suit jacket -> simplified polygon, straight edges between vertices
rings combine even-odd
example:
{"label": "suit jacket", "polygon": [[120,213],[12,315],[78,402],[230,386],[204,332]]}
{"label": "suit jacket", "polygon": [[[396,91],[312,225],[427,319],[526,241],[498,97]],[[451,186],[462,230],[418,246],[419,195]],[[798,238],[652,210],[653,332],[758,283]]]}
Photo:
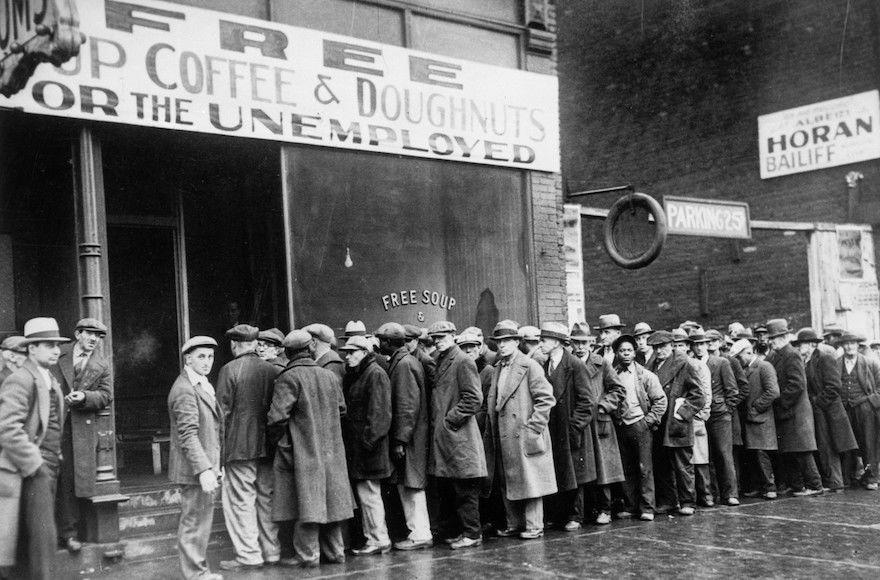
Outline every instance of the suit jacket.
{"label": "suit jacket", "polygon": [[5,529],[0,536],[0,566],[10,566],[15,564],[20,514],[20,499],[22,478],[31,476],[36,473],[43,463],[40,447],[49,418],[50,396],[56,396],[60,421],[64,424],[64,398],[56,380],[50,385],[45,385],[43,378],[32,361],[26,360],[23,366],[7,378],[0,387],[0,519]]}
{"label": "suit jacket", "polygon": [[[669,447],[691,447],[694,443],[694,430],[693,417],[703,409],[705,403],[699,378],[694,367],[688,359],[687,355],[675,351],[657,369],[659,362],[655,355],[650,362],[650,370],[656,374],[667,397],[667,410],[660,428],[663,435],[663,445]],[[677,399],[684,399],[678,410],[681,420],[675,418]]]}
{"label": "suit jacket", "polygon": [[96,493],[94,488],[97,464],[98,426],[96,415],[110,406],[113,390],[109,363],[99,350],[94,350],[84,368],[77,379],[74,367],[73,342],[62,346],[58,363],[52,370],[61,387],[63,393],[67,396],[72,390],[83,391],[85,398],[82,404],[69,406],[69,419],[65,433],[65,460],[73,462],[75,496],[80,497],[91,497]]}
{"label": "suit jacket", "polygon": [[775,367],[781,395],[775,404],[776,427],[780,453],[816,451],[816,445],[812,407],[808,397],[804,364],[799,353],[789,343],[782,348],[774,350],[765,359]]}
{"label": "suit jacket", "polygon": [[202,387],[191,383],[186,373],[182,372],[173,384],[167,400],[170,420],[169,480],[174,483],[185,485],[198,485],[198,475],[204,471],[212,469],[219,474],[222,454],[223,428],[219,407]]}
{"label": "suit jacket", "polygon": [[263,360],[253,351],[238,356],[223,366],[219,372],[216,388],[216,398],[222,417],[224,437],[224,451],[223,462],[256,460],[267,456],[265,435],[267,414],[271,400],[274,380],[278,374],[277,369],[273,364]]}
{"label": "suit jacket", "polygon": [[729,417],[739,402],[740,398],[737,383],[730,362],[725,358],[714,355],[709,355],[706,360],[711,376],[712,399],[711,404],[711,418]]}

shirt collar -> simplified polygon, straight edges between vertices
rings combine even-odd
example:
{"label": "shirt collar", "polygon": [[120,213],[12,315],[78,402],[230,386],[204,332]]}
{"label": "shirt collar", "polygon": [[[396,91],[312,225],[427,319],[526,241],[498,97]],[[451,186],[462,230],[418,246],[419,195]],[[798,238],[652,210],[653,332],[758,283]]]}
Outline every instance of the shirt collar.
{"label": "shirt collar", "polygon": [[563,350],[564,349],[560,348],[555,350],[550,354],[550,358],[551,362],[554,367],[558,366],[563,356]]}
{"label": "shirt collar", "polygon": [[187,376],[191,383],[195,385],[200,383],[204,385],[209,383],[206,377],[196,372],[191,368],[189,366],[185,366],[184,369]]}

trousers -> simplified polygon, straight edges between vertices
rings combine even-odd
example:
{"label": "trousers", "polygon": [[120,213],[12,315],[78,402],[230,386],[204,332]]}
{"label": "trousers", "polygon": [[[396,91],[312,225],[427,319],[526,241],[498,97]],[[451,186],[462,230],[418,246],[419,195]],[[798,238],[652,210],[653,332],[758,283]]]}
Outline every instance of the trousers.
{"label": "trousers", "polygon": [[207,551],[214,513],[214,493],[204,493],[199,485],[182,485],[181,490],[181,512],[178,531],[178,547],[181,570],[184,578],[188,580],[198,578],[209,573],[207,562]]}
{"label": "trousers", "polygon": [[709,443],[710,461],[714,466],[717,479],[719,496],[722,501],[732,497],[738,499],[739,493],[737,475],[734,461],[732,433],[732,420],[729,414],[711,417],[706,423]]}
{"label": "trousers", "polygon": [[333,522],[325,524],[313,523],[307,523],[298,521],[294,523],[293,538],[293,548],[295,556],[300,562],[309,563],[318,562],[322,553],[326,559],[336,563],[345,562],[343,534],[343,528],[344,522]]}
{"label": "trousers", "polygon": [[446,528],[440,531],[446,537],[455,537],[461,534],[472,539],[482,538],[479,508],[479,498],[481,487],[482,478],[464,479],[436,478],[440,502],[439,506],[440,522]]}
{"label": "trousers", "polygon": [[658,502],[668,506],[693,507],[695,500],[695,480],[694,467],[691,462],[693,452],[691,447],[667,447],[657,443],[663,438],[659,437],[654,440],[654,465],[655,483],[657,490]]}
{"label": "trousers", "polygon": [[384,546],[390,543],[385,516],[384,504],[381,493],[381,483],[377,480],[362,480],[356,482],[355,488],[360,504],[362,520],[362,527],[367,545]]}
{"label": "trousers", "polygon": [[751,483],[753,490],[764,493],[771,492],[776,492],[775,473],[774,475],[773,464],[769,454],[766,450],[750,450],[747,450],[747,460],[752,478]]}
{"label": "trousers", "polygon": [[[869,403],[863,403],[855,407],[845,406],[855,436],[860,449],[849,453],[850,457],[861,456],[866,470],[865,483],[878,483],[878,463],[880,463],[880,443],[878,439],[880,435],[880,418],[877,413]],[[849,469],[848,478],[854,478],[852,468],[855,463],[851,458],[848,462]]]}
{"label": "trousers", "polygon": [[812,452],[795,452],[780,454],[784,468],[787,474],[788,484],[796,491],[804,489],[804,487],[811,489],[821,489],[822,485],[821,478]]}
{"label": "trousers", "polygon": [[655,495],[652,444],[653,436],[644,419],[630,425],[621,424],[617,427],[619,448],[625,477],[623,484],[624,498],[627,511],[645,513],[653,513],[655,509]]}
{"label": "trousers", "polygon": [[237,562],[248,565],[258,565],[279,560],[280,556],[280,546],[278,538],[278,526],[271,518],[271,509],[274,484],[274,475],[272,465],[265,461],[250,460],[246,461],[229,461],[225,467],[225,476],[223,481],[222,502],[225,522],[235,551]]}
{"label": "trousers", "polygon": [[28,571],[20,577],[42,580],[55,580],[55,555],[57,543],[57,535],[54,510],[57,479],[57,468],[44,463],[35,474],[22,480],[20,503],[19,560],[19,568]]}
{"label": "trousers", "polygon": [[813,408],[818,464],[823,485],[831,489],[842,489],[844,485],[842,467],[840,454],[835,449],[831,434],[831,429],[828,423],[828,418],[823,410],[814,404]]}
{"label": "trousers", "polygon": [[419,489],[407,488],[401,484],[398,484],[398,491],[403,509],[407,527],[409,530],[409,539],[417,541],[432,540],[432,535],[429,521],[425,489]]}

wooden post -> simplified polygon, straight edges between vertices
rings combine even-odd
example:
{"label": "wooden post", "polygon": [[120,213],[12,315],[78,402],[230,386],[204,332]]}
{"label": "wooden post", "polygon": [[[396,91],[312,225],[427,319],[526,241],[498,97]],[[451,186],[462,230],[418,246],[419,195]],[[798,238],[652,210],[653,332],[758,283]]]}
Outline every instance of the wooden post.
{"label": "wooden post", "polygon": [[[106,255],[107,235],[102,161],[100,143],[89,127],[81,127],[74,148],[74,175],[79,283],[81,301],[80,316],[96,318],[105,322],[110,330],[104,342],[103,348],[112,369],[112,329],[110,314],[108,268]],[[114,404],[109,407],[96,413],[93,421],[80,427],[93,430],[97,441],[92,457],[73,457],[75,463],[95,466],[94,495],[86,499],[82,516],[85,524],[85,541],[103,543],[119,541],[118,504],[129,499],[121,493],[116,471],[116,441]],[[73,437],[92,436],[74,430]]]}

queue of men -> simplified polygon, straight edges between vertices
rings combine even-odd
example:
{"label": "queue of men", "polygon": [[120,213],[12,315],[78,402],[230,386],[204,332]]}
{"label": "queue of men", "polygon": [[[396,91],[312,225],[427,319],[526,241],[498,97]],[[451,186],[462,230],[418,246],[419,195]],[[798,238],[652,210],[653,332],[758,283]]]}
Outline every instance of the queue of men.
{"label": "queue of men", "polygon": [[[365,556],[430,548],[440,541],[455,551],[479,546],[487,535],[533,540],[550,527],[573,532],[588,523],[607,525],[615,517],[650,521],[663,512],[691,516],[697,506],[739,505],[741,497],[809,496],[856,486],[877,490],[880,458],[880,361],[860,351],[863,338],[841,330],[821,336],[808,327],[794,333],[781,318],[750,330],[735,322],[724,334],[689,321],[667,332],[637,322],[629,333],[617,314],[602,315],[594,329],[585,322],[522,327],[510,319],[499,322],[491,333],[492,349],[476,326],[460,331],[448,320],[424,328],[388,322],[370,336],[362,322],[350,321],[342,338],[320,323],[287,333],[240,324],[225,332],[234,358],[219,369],[215,386],[208,381],[218,343],[213,337],[194,336],[181,347],[183,367],[167,398],[172,433],[168,477],[182,488],[178,548],[184,578],[220,578],[207,565],[206,551],[218,492],[235,557],[219,564],[222,570],[239,571],[274,565],[310,567],[345,561],[346,555]],[[28,320],[23,337],[10,337],[0,345],[7,363],[0,393],[0,478],[14,493],[0,498],[0,509],[17,533],[0,538],[0,566],[13,566],[20,539],[33,577],[49,578],[55,542],[77,550],[78,541],[65,530],[75,528],[79,480],[74,466],[64,464],[78,420],[110,404],[108,367],[95,348],[107,327],[88,318],[78,322],[72,346],[52,318]],[[57,500],[57,532],[51,508]]]}

